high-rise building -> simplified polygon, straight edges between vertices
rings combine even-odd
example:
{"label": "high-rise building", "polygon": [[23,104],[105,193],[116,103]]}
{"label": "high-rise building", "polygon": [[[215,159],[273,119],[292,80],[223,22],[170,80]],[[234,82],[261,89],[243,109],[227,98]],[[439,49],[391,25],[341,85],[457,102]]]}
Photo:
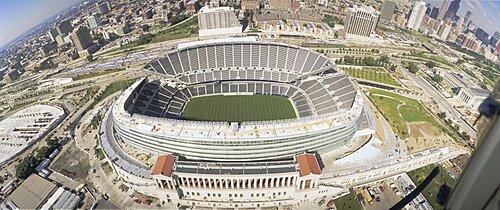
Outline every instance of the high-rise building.
{"label": "high-rise building", "polygon": [[380,18],[380,20],[384,21],[391,22],[394,11],[396,7],[396,3],[391,0],[384,0],[383,3]]}
{"label": "high-rise building", "polygon": [[445,14],[444,18],[447,19],[445,18],[453,19],[457,13],[460,7],[460,4],[461,0],[453,0],[450,4],[450,5],[448,9]]}
{"label": "high-rise building", "polygon": [[478,39],[479,40],[484,43],[488,43],[490,41],[488,40],[489,34],[480,27],[476,29],[475,34],[475,35]]}
{"label": "high-rise building", "polygon": [[440,9],[436,7],[433,7],[429,16],[434,19],[437,19],[438,15],[439,15]]}
{"label": "high-rise building", "polygon": [[461,44],[460,45],[465,48],[475,52],[479,52],[481,44],[481,42],[470,32],[468,33],[463,35]]}
{"label": "high-rise building", "polygon": [[65,20],[63,20],[56,28],[57,31],[59,35],[63,36],[64,35],[70,33],[73,29],[73,28],[69,20],[67,19]]}
{"label": "high-rise building", "polygon": [[464,17],[464,24],[467,25],[468,25],[471,20],[472,13],[471,11],[467,11]]}
{"label": "high-rise building", "polygon": [[93,44],[92,37],[88,28],[84,26],[81,26],[76,32],[71,35],[71,38],[78,51],[83,51],[90,47]]}
{"label": "high-rise building", "polygon": [[350,8],[347,15],[346,20],[345,28],[344,28],[346,35],[350,35],[349,34],[362,36],[369,37],[371,33],[375,31],[380,13],[376,12],[373,8],[369,7],[360,7],[358,8]]}
{"label": "high-rise building", "polygon": [[495,31],[494,35],[492,36],[498,40],[500,40],[500,32],[499,31]]}
{"label": "high-rise building", "polygon": [[226,7],[210,8],[206,6],[199,11],[198,15],[199,35],[202,36],[229,34],[242,33],[242,27],[233,8],[231,7]]}
{"label": "high-rise building", "polygon": [[438,15],[436,19],[439,20],[445,19],[444,18],[444,17],[446,13],[447,12],[450,5],[450,0],[444,0],[442,5],[440,9],[439,8],[439,12]]}
{"label": "high-rise building", "polygon": [[90,27],[88,28],[94,29],[92,28],[97,28],[100,24],[99,16],[95,14],[94,15],[88,16],[86,20],[87,24]]}
{"label": "high-rise building", "polygon": [[493,36],[492,36],[489,41],[490,46],[492,46],[494,48],[497,46],[499,39]]}
{"label": "high-rise building", "polygon": [[450,19],[446,19],[444,22],[443,20],[438,31],[437,32],[437,37],[441,40],[446,41],[447,38],[450,32],[452,27],[451,26],[451,21]]}
{"label": "high-rise building", "polygon": [[56,38],[58,34],[57,30],[56,30],[52,28],[50,30],[49,28],[48,34],[49,36],[52,41],[56,41]]}
{"label": "high-rise building", "polygon": [[419,29],[423,18],[425,14],[426,8],[426,3],[423,1],[418,1],[420,2],[416,2],[414,6],[408,19],[407,26],[409,28],[413,30],[417,30]]}
{"label": "high-rise building", "polygon": [[111,11],[111,7],[109,2],[107,1],[103,1],[105,2],[97,3],[96,4],[98,8],[99,13],[102,14],[106,14],[110,12]]}

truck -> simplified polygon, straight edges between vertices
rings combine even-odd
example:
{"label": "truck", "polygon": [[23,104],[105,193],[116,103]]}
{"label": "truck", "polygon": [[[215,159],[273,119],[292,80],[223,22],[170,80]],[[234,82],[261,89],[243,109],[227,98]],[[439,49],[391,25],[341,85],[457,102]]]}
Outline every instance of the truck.
{"label": "truck", "polygon": [[362,192],[363,196],[368,203],[371,204],[373,203],[373,200],[367,189],[364,189]]}

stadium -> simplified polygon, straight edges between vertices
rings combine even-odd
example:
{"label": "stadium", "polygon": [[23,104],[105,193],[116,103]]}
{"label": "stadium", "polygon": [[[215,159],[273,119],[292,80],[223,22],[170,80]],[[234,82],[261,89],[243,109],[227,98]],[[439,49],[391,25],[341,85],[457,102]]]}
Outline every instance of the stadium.
{"label": "stadium", "polygon": [[176,154],[191,159],[217,161],[251,161],[290,158],[298,153],[307,151],[322,153],[333,150],[348,143],[357,131],[371,126],[362,99],[347,76],[336,69],[334,63],[326,57],[314,51],[284,44],[246,41],[231,42],[211,41],[182,47],[164,57],[151,62],[145,68],[160,78],[156,80],[143,79],[132,85],[116,102],[113,109],[113,124],[118,137],[125,142],[142,151],[152,154]]}
{"label": "stadium", "polygon": [[[348,145],[354,139],[363,138],[368,140],[374,129],[370,113],[355,85],[345,73],[337,69],[333,61],[318,52],[288,44],[242,39],[226,39],[194,42],[181,44],[172,52],[147,64],[144,68],[148,75],[134,83],[119,96],[110,109],[101,127],[101,140],[103,148],[115,169],[128,184],[136,190],[179,205],[210,207],[267,207],[297,204],[319,196],[343,192],[343,188],[320,185],[322,155]],[[123,145],[157,158],[153,167],[133,158],[122,149]],[[219,195],[212,194],[213,189],[218,189]]]}

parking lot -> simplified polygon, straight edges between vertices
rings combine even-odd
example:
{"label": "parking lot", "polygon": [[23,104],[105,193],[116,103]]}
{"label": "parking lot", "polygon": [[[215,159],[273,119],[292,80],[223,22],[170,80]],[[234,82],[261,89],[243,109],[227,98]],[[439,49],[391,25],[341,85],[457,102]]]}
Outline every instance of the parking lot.
{"label": "parking lot", "polygon": [[[354,188],[354,190],[356,197],[363,207],[363,208],[367,210],[388,209],[390,208],[408,194],[415,189],[415,185],[411,180],[406,173],[404,173],[392,177],[363,185]],[[406,206],[412,209],[431,209],[430,205],[425,199],[421,193],[418,197]]]}
{"label": "parking lot", "polygon": [[398,202],[401,198],[401,193],[398,189],[394,189],[389,185],[393,183],[388,180],[382,180],[358,187],[354,189],[357,198],[360,202],[364,209],[369,210],[388,209]]}

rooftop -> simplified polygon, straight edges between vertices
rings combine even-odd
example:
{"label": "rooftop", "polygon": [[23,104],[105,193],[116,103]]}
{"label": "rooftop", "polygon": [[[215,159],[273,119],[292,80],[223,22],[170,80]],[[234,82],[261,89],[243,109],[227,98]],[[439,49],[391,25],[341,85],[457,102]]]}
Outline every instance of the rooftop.
{"label": "rooftop", "polygon": [[152,170],[152,175],[158,175],[171,176],[172,169],[176,160],[176,156],[170,155],[164,155],[158,157],[154,166]]}
{"label": "rooftop", "polygon": [[478,88],[469,88],[471,92],[474,96],[483,97],[488,97],[491,93],[491,91],[489,90]]}
{"label": "rooftop", "polygon": [[317,160],[316,156],[313,154],[304,153],[296,156],[297,161],[300,168],[300,175],[303,176],[314,174],[318,175],[321,174],[321,169]]}
{"label": "rooftop", "polygon": [[20,209],[38,209],[56,188],[55,184],[35,174],[30,175],[8,198]]}

